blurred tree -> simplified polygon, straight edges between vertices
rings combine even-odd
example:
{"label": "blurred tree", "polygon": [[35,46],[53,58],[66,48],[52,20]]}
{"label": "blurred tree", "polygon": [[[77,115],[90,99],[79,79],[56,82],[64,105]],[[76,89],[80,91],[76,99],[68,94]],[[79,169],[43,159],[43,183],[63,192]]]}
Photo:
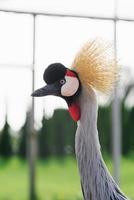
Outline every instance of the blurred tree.
{"label": "blurred tree", "polygon": [[122,151],[123,155],[129,154],[128,153],[130,150],[129,138],[130,136],[130,130],[129,132],[130,128],[131,124],[130,125],[129,116],[130,110],[129,110],[126,108],[124,103],[122,101]]}
{"label": "blurred tree", "polygon": [[26,158],[27,156],[27,139],[29,132],[29,128],[28,124],[29,120],[28,113],[26,119],[26,120],[23,126],[20,131],[20,135],[18,147],[18,155],[22,158]]}
{"label": "blurred tree", "polygon": [[[77,124],[71,118],[67,110],[62,109],[58,109],[54,111],[54,113],[53,117],[49,119],[45,119],[45,117],[43,117],[42,122],[42,127],[39,131],[38,137],[39,157],[41,158],[45,158],[50,156],[51,155],[63,156],[66,154],[73,154],[74,152],[74,145],[75,135]],[[106,107],[101,107],[99,108],[98,117],[98,124],[99,136],[103,152],[111,153],[111,118],[110,109],[111,111],[110,105]],[[131,109],[133,110],[128,110],[123,103],[122,106],[122,134],[123,132],[122,144],[123,154],[127,154],[131,151],[134,151],[134,133],[133,135],[134,125],[133,121],[134,117],[134,108]],[[21,136],[20,136],[18,153],[21,157],[25,158],[26,156],[27,138],[29,132],[28,123],[28,118],[27,118],[25,123],[21,130]]]}
{"label": "blurred tree", "polygon": [[110,130],[111,130],[110,128],[111,124],[110,126],[111,122],[110,111],[110,106],[105,107],[107,106],[103,107],[99,107],[98,116],[98,127],[99,137],[101,145],[102,151],[105,152],[110,153],[111,151],[111,135],[110,137],[111,133]]}
{"label": "blurred tree", "polygon": [[50,150],[49,145],[50,147],[50,141],[49,136],[50,128],[49,124],[50,120],[45,119],[45,115],[42,120],[42,127],[39,131],[38,138],[38,149],[39,157],[42,158],[47,158],[50,154]]}
{"label": "blurred tree", "polygon": [[54,145],[55,147],[55,152],[57,156],[63,156],[65,153],[65,145],[66,135],[65,137],[66,133],[65,127],[66,121],[66,117],[65,110],[59,109],[60,110],[55,110],[54,113],[53,118],[53,122],[52,131],[51,129],[55,143]]}
{"label": "blurred tree", "polygon": [[12,149],[11,136],[9,132],[9,126],[7,121],[6,119],[5,125],[1,133],[0,140],[0,155],[5,158],[7,158],[11,157],[13,152]]}
{"label": "blurred tree", "polygon": [[71,117],[70,116],[69,112],[66,110],[65,109],[66,119],[66,123],[65,121],[64,126],[66,133],[65,148],[65,152],[68,154],[74,154],[75,150],[75,136],[77,125],[77,123],[73,121]]}
{"label": "blurred tree", "polygon": [[74,122],[73,121],[69,115],[68,111],[63,109],[58,109],[54,111],[54,113],[53,117],[49,119],[45,119],[45,117],[43,117],[42,123],[42,127],[39,131],[39,136],[38,140],[39,146],[39,156],[42,158],[50,156],[48,155],[53,155],[62,156],[66,154],[72,154],[74,151],[74,138],[76,126],[76,123]]}
{"label": "blurred tree", "polygon": [[59,110],[55,110],[53,117],[53,123],[54,121],[53,129],[53,133],[55,136],[55,141],[56,153],[58,156],[62,156],[66,154],[66,153],[70,153],[74,152],[74,140],[75,134],[76,124],[71,118],[69,115],[68,111],[63,109],[57,109]]}
{"label": "blurred tree", "polygon": [[[125,106],[125,102],[128,97],[133,89],[134,89],[134,83],[132,82],[128,84],[125,89],[125,93],[123,98],[122,99],[122,151],[124,155],[126,155],[130,153],[132,150],[134,153],[134,107],[133,107],[130,109],[129,109]],[[133,98],[132,96],[131,98]]]}
{"label": "blurred tree", "polygon": [[129,127],[126,127],[129,129],[126,129],[130,131],[129,132],[127,135],[129,134],[129,153],[132,152],[134,152],[134,107],[132,107],[130,111],[129,117],[128,122],[129,120]]}

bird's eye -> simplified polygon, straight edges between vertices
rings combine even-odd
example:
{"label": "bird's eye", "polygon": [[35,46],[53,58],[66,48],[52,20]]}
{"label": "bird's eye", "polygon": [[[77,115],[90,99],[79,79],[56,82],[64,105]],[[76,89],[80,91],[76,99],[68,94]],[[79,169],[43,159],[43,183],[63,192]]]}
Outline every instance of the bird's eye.
{"label": "bird's eye", "polygon": [[62,85],[65,84],[66,80],[65,82],[65,79],[61,79],[60,82]]}

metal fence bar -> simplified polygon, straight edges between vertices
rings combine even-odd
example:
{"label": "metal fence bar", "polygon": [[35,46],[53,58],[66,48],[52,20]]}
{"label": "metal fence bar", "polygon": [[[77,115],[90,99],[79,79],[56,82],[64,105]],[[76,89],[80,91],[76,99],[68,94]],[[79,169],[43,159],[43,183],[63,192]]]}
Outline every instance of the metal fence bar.
{"label": "metal fence bar", "polygon": [[22,69],[26,68],[31,70],[33,67],[32,65],[24,65],[18,64],[14,64],[2,63],[4,64],[0,63],[0,68],[16,68],[20,69],[24,68]]}
{"label": "metal fence bar", "polygon": [[[112,103],[112,147],[113,165],[113,175],[115,180],[119,185],[120,179],[120,169],[121,151],[121,110],[120,106],[119,89],[119,84],[118,82],[116,88],[115,86],[114,95],[114,99]],[[115,0],[115,12],[114,29],[114,46],[115,62],[117,61],[117,2],[118,4],[117,0]]]}
{"label": "metal fence bar", "polygon": [[[73,14],[64,14],[45,12],[34,12],[26,11],[12,10],[8,10],[0,9],[0,12],[2,12],[21,14],[36,15],[48,16],[55,17],[64,17],[77,18],[81,18],[85,19],[84,18],[96,20],[109,20],[114,21],[115,19],[115,17],[110,17],[94,16],[85,15]],[[116,21],[123,21],[130,22],[134,22],[134,19],[130,18],[132,19],[120,17],[116,17]]]}
{"label": "metal fence bar", "polygon": [[[29,151],[28,156],[29,154],[29,176],[30,174],[29,181],[29,199],[31,200],[35,200],[36,198],[36,189],[35,185],[36,181],[35,182],[36,177],[35,170],[36,161],[37,149],[37,136],[35,132],[34,125],[34,98],[32,98],[32,102],[31,119],[31,128],[29,140]],[[33,60],[32,77],[32,92],[34,91],[35,87],[35,48],[36,26],[36,15],[33,15]]]}

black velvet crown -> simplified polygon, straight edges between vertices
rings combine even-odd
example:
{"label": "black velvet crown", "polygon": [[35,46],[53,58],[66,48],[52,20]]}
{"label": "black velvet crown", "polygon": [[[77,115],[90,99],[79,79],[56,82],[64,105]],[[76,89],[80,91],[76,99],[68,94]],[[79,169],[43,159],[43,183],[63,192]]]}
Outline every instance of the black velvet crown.
{"label": "black velvet crown", "polygon": [[46,83],[49,84],[53,83],[65,77],[65,76],[67,69],[65,66],[60,63],[52,63],[54,64],[50,64],[46,69],[43,75],[43,78]]}

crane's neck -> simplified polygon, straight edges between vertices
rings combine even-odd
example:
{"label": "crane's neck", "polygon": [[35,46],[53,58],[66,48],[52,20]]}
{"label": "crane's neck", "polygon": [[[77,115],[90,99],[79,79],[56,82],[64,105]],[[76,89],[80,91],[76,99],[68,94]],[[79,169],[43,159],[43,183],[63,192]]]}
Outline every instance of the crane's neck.
{"label": "crane's neck", "polygon": [[102,158],[98,136],[97,125],[97,112],[98,108],[97,103],[96,96],[93,90],[89,91],[85,89],[83,89],[81,95],[79,99],[79,103],[81,111],[81,117],[79,122],[78,123],[78,128],[76,133],[75,144],[76,155],[78,163],[82,186],[84,198],[86,200],[124,200],[126,199],[120,192],[118,187],[112,178],[108,171]]}

